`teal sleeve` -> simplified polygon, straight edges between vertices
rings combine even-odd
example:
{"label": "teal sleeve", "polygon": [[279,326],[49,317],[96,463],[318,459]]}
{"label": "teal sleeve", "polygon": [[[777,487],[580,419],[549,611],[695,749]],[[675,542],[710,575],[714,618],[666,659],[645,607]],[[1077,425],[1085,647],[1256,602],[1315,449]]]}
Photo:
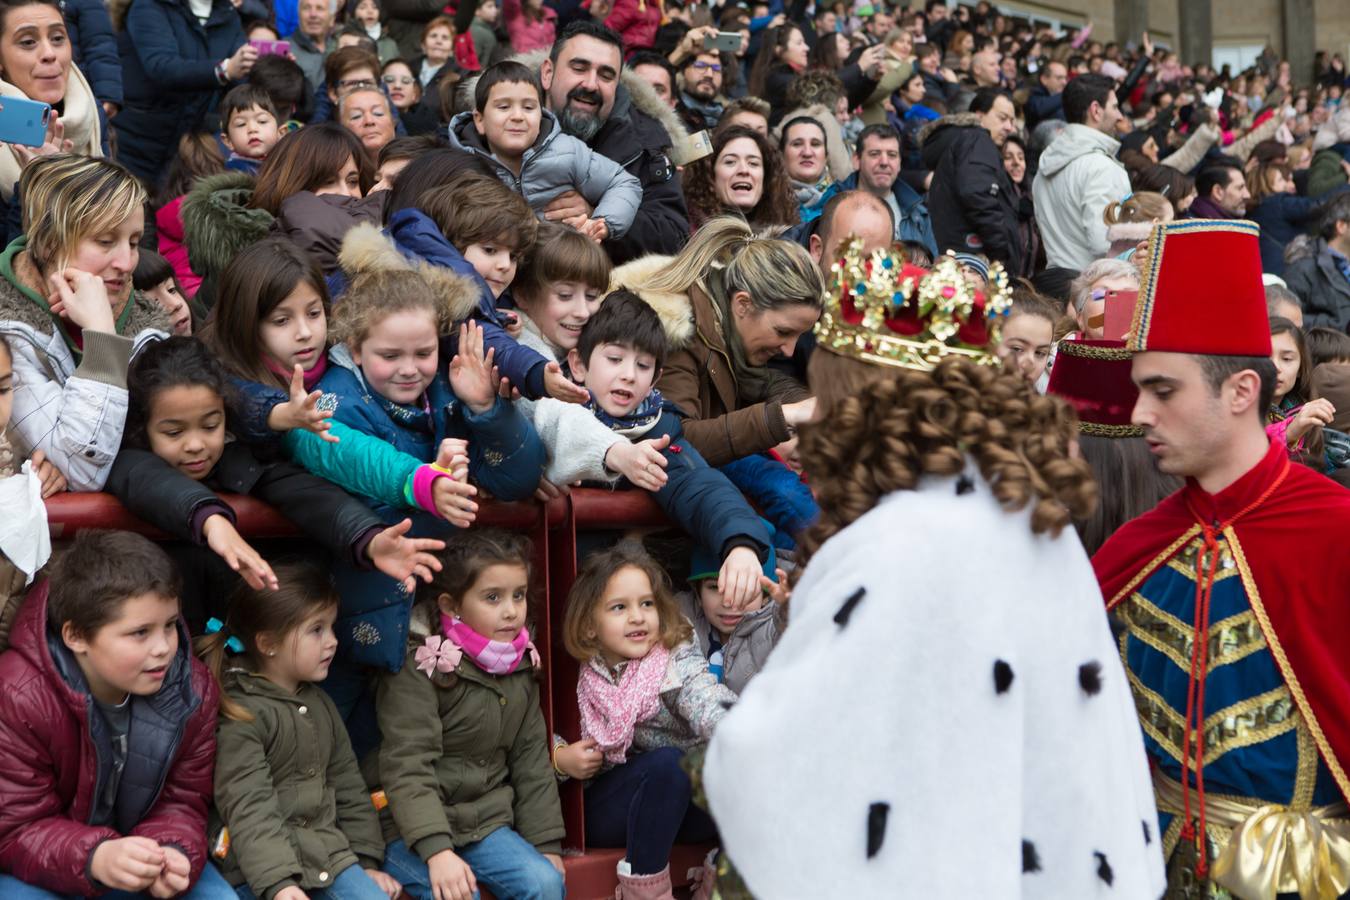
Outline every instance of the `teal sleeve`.
{"label": "teal sleeve", "polygon": [[354,429],[336,420],[331,420],[330,434],[339,438],[338,443],[330,442],[307,430],[294,429],[284,434],[283,443],[292,459],[311,472],[336,484],[351,493],[397,508],[416,508],[412,498],[412,477],[421,462],[414,457],[398,450],[385,441]]}

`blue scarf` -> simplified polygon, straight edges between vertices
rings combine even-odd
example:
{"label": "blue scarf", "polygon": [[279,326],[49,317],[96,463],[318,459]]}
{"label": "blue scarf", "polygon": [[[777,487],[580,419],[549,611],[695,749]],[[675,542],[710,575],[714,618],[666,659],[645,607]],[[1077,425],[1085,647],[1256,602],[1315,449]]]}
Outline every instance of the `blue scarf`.
{"label": "blue scarf", "polygon": [[634,440],[639,439],[656,425],[662,413],[663,399],[659,391],[653,388],[634,411],[626,416],[616,417],[606,412],[596,401],[593,393],[585,405],[599,421],[611,430]]}

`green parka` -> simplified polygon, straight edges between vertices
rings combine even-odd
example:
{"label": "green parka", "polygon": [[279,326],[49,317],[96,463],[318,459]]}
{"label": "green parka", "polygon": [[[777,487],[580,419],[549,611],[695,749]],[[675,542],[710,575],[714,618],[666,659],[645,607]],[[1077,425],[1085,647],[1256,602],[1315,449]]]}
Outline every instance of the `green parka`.
{"label": "green parka", "polygon": [[[316,686],[305,683],[292,695],[267,679],[241,669],[231,669],[222,676],[223,693],[253,714],[253,722],[240,722],[221,716],[218,726],[215,777],[215,807],[229,834],[229,851],[220,868],[232,886],[246,882],[255,895],[268,900],[285,887],[295,885],[307,891],[330,887],[341,872],[354,864],[377,869],[383,861],[385,846],[377,812],[363,779],[343,721],[329,696]],[[211,846],[218,846],[216,828]]]}
{"label": "green parka", "polygon": [[452,673],[437,673],[434,680],[416,666],[415,653],[431,632],[430,610],[420,605],[411,618],[408,657],[400,673],[382,673],[377,684],[377,716],[382,738],[375,771],[366,770],[386,792],[388,809],[402,839],[426,861],[439,852],[478,842],[500,827],[511,827],[542,853],[559,854],[565,829],[550,754],[550,739],[540,704],[540,690],[535,671],[524,664],[511,675],[493,676],[464,657]]}

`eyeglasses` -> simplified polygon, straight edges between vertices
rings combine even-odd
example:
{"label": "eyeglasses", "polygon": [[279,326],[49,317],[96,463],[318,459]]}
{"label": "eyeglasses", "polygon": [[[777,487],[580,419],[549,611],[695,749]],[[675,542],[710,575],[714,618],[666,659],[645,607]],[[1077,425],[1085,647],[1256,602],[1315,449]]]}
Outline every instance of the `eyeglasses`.
{"label": "eyeglasses", "polygon": [[411,76],[404,76],[384,75],[383,82],[387,85],[411,85],[415,83],[415,79]]}
{"label": "eyeglasses", "polygon": [[705,61],[696,61],[691,64],[693,68],[700,70],[709,70],[715,74],[721,73],[723,67],[719,64],[713,63],[709,63]]}
{"label": "eyeglasses", "polygon": [[351,80],[339,80],[337,83],[338,89],[347,90],[358,88],[376,87],[376,82],[371,79],[353,79]]}

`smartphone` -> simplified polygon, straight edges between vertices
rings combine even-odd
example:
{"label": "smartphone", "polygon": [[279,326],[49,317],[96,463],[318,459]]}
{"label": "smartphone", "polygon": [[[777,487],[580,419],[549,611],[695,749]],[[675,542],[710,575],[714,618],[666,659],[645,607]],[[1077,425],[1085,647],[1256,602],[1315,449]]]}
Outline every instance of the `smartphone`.
{"label": "smartphone", "polygon": [[1105,298],[1105,310],[1104,337],[1111,340],[1123,340],[1132,327],[1138,292],[1134,290],[1107,290]]}
{"label": "smartphone", "polygon": [[0,141],[39,148],[45,141],[48,123],[52,112],[49,104],[23,98],[6,96],[0,98]]}
{"label": "smartphone", "polygon": [[256,40],[249,40],[249,45],[255,48],[260,56],[275,55],[286,57],[290,52],[290,43],[286,41]]}
{"label": "smartphone", "polygon": [[705,37],[703,44],[705,50],[714,50],[722,52],[736,53],[740,50],[742,39],[740,32],[719,32],[714,36]]}

